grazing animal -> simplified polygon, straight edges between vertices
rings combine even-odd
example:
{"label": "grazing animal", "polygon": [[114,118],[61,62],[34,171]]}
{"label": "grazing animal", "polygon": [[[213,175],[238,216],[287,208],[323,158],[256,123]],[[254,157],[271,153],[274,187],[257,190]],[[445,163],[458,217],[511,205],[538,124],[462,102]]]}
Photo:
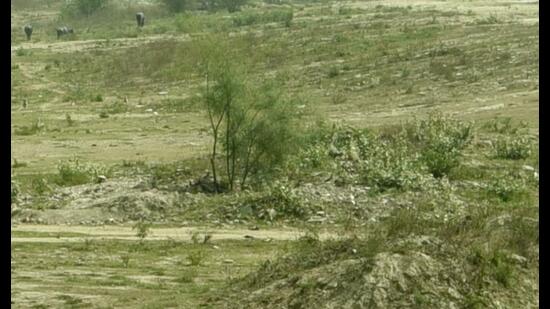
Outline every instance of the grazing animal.
{"label": "grazing animal", "polygon": [[28,41],[29,40],[31,39],[31,37],[33,30],[32,25],[28,24],[24,26],[24,31],[26,35]]}
{"label": "grazing animal", "polygon": [[144,26],[145,16],[143,12],[140,12],[136,13],[136,18],[138,27],[142,27]]}
{"label": "grazing animal", "polygon": [[61,36],[69,34],[73,34],[74,32],[72,28],[69,28],[65,26],[64,26],[56,29],[57,34],[57,38],[58,40]]}

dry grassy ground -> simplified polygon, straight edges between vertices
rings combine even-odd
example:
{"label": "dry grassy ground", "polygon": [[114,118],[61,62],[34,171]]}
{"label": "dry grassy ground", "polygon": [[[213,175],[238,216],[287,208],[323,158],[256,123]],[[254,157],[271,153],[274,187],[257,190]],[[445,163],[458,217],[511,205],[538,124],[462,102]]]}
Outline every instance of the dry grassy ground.
{"label": "dry grassy ground", "polygon": [[[211,35],[222,36],[248,67],[249,82],[277,74],[288,81],[285,91],[300,98],[311,122],[318,118],[359,128],[385,128],[439,110],[465,121],[474,120],[479,126],[496,117],[511,117],[514,124],[525,121],[529,137],[538,138],[539,78],[539,18],[538,1],[449,0],[445,1],[395,0],[365,1],[292,1],[278,6],[255,1],[241,12],[176,15],[167,14],[160,6],[146,2],[117,2],[110,12],[78,20],[58,21],[62,1],[12,0],[11,72],[12,178],[18,181],[25,197],[12,217],[12,307],[24,308],[171,308],[221,307],[230,296],[212,300],[231,280],[254,271],[268,258],[291,252],[297,238],[304,235],[306,227],[315,229],[323,239],[349,232],[350,226],[362,226],[362,221],[351,224],[346,219],[356,201],[371,224],[393,215],[395,207],[418,202],[419,196],[391,192],[372,196],[362,186],[340,188],[318,184],[302,187],[300,193],[318,204],[309,220],[268,223],[227,217],[236,198],[176,193],[161,188],[141,189],[148,176],[168,165],[179,178],[190,178],[206,169],[210,139],[207,120],[199,102],[204,80],[196,71],[202,40]],[[473,148],[466,149],[463,167],[451,180],[453,188],[465,197],[467,207],[486,205],[474,189],[499,177],[499,172],[509,170],[538,171],[538,153],[522,161],[492,160],[483,144],[498,134],[480,129]],[[75,158],[104,170],[115,168],[106,183],[75,186],[55,185],[59,163]],[[511,304],[525,308],[538,307],[538,246],[524,250],[533,256],[523,271],[525,299],[492,285],[490,294],[518,300],[489,306],[502,309]],[[250,307],[262,307],[263,301],[275,299],[270,288],[281,283],[285,299],[303,299],[313,302],[295,303],[296,309],[315,304],[306,287],[301,295],[293,295],[293,285],[283,279],[277,283],[267,282],[254,294],[256,286],[243,284],[252,296],[246,298]],[[538,217],[538,173],[536,183],[529,188],[530,197],[516,203],[530,209],[522,213],[521,206],[479,215],[488,220],[505,212]],[[130,224],[136,211],[127,207],[157,216],[157,206],[163,209],[144,242],[140,242]],[[291,8],[294,13],[290,28],[277,21],[259,21],[239,26],[235,20],[246,20],[247,16]],[[321,273],[342,273],[340,265],[304,270],[295,265],[296,272],[315,278]],[[65,22],[75,27],[75,37],[56,40],[54,28]],[[134,12],[143,9],[148,17],[143,31],[135,28]],[[31,42],[26,42],[22,26],[29,21],[35,28]],[[430,215],[445,217],[446,211],[429,210]],[[201,243],[207,233],[213,239]],[[335,300],[334,307],[344,304]]]}

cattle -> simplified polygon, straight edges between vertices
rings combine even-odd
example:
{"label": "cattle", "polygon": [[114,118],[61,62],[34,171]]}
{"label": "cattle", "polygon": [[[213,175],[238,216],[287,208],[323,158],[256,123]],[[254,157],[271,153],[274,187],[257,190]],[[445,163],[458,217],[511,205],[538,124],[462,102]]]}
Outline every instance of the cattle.
{"label": "cattle", "polygon": [[69,34],[73,34],[74,32],[72,28],[69,28],[65,26],[64,26],[56,29],[57,34],[57,38],[58,40],[61,36]]}
{"label": "cattle", "polygon": [[144,26],[145,16],[143,12],[140,12],[136,13],[136,19],[138,27],[142,27]]}
{"label": "cattle", "polygon": [[29,40],[31,39],[31,37],[33,30],[32,26],[29,24],[28,24],[24,26],[24,31],[26,35],[28,41]]}

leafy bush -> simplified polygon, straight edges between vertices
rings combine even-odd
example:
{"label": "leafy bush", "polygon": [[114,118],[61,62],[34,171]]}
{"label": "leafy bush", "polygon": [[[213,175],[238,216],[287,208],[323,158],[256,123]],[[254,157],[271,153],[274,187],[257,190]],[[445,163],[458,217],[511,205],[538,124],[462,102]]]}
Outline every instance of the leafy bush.
{"label": "leafy bush", "polygon": [[357,130],[349,128],[334,133],[329,149],[329,154],[337,159],[341,177],[349,179],[343,181],[353,181],[374,187],[379,190],[384,190],[392,188],[399,189],[415,188],[420,185],[422,178],[422,167],[418,161],[417,155],[407,142],[403,133],[388,137],[381,135],[377,135],[365,130]]}
{"label": "leafy bush", "polygon": [[515,160],[526,159],[531,155],[533,147],[533,143],[531,139],[527,136],[512,135],[499,138],[494,144],[493,150],[494,152],[494,157],[504,159]]}
{"label": "leafy bush", "polygon": [[472,138],[472,124],[458,121],[444,116],[438,113],[430,115],[428,119],[417,123],[409,133],[413,141],[420,147],[421,159],[433,176],[438,178],[448,174],[452,168],[458,166],[461,152],[470,142]]}
{"label": "leafy bush", "polygon": [[105,176],[109,175],[109,171],[105,168],[89,164],[84,164],[80,162],[77,158],[59,163],[57,167],[58,171],[58,176],[57,174],[54,181],[57,185],[64,186],[68,186],[79,185],[98,181],[98,176],[104,175]]}
{"label": "leafy bush", "polygon": [[366,184],[382,190],[391,188],[402,189],[416,188],[421,186],[423,176],[421,167],[415,154],[411,152],[408,145],[403,137],[399,137],[393,140],[384,140],[380,138],[373,139],[361,152],[364,159],[362,163],[361,176],[362,182]]}
{"label": "leafy bush", "polygon": [[516,197],[520,197],[526,192],[526,188],[524,180],[520,177],[515,177],[515,175],[504,175],[499,177],[495,177],[493,181],[488,184],[487,188],[487,192],[497,197],[504,202],[510,201]]}
{"label": "leafy bush", "polygon": [[308,213],[308,209],[300,197],[286,184],[277,182],[268,188],[267,191],[260,196],[252,195],[245,197],[244,201],[239,203],[240,213],[244,216],[262,220],[272,221],[283,218],[289,218],[302,219],[306,217]]}
{"label": "leafy bush", "polygon": [[[210,125],[210,131],[213,138],[211,158],[211,165],[214,182],[218,188],[219,171],[224,170],[229,189],[233,190],[237,184],[244,188],[250,177],[265,180],[277,172],[278,168],[282,167],[289,156],[295,152],[299,134],[296,121],[299,116],[292,101],[284,98],[279,90],[282,86],[275,82],[265,82],[259,87],[255,89],[247,87],[246,82],[241,76],[236,68],[225,60],[217,59],[210,68],[207,74],[213,77],[212,81],[208,80],[205,91],[205,107]],[[224,162],[219,162],[218,155],[222,156]],[[223,152],[218,154],[220,146]]]}
{"label": "leafy bush", "polygon": [[[343,181],[356,181],[383,190],[391,188],[402,189],[408,189],[421,188],[426,180],[432,179],[432,176],[438,178],[448,174],[451,169],[459,165],[462,151],[469,143],[472,137],[472,125],[447,118],[435,113],[429,119],[389,132],[382,132],[378,134],[349,128],[335,132],[332,139],[327,147],[331,156],[335,157],[343,177],[348,179]],[[432,174],[427,176],[426,172]]]}

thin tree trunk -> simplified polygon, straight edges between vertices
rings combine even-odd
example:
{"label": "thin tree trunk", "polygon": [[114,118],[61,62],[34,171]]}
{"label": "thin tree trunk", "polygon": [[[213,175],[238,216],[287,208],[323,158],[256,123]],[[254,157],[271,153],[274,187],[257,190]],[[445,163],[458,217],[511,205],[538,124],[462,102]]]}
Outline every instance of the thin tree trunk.
{"label": "thin tree trunk", "polygon": [[230,129],[231,129],[231,115],[230,113],[231,109],[230,104],[231,106],[231,98],[227,98],[229,99],[226,102],[227,112],[226,110],[227,115],[226,124],[226,139],[225,143],[226,159],[226,171],[230,188],[230,191],[233,191],[233,178],[231,174],[231,169],[230,165],[231,159],[231,150],[229,146],[230,144],[230,137],[232,133]]}

